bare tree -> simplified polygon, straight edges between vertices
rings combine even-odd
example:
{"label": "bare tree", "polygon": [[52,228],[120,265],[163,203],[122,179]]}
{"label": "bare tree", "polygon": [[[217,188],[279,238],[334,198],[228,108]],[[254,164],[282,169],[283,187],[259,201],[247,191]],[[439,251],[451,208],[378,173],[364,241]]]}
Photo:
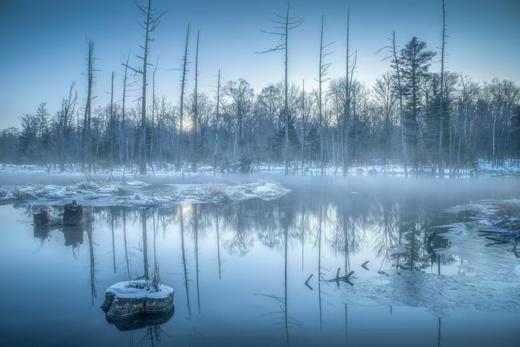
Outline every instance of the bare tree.
{"label": "bare tree", "polygon": [[403,100],[402,75],[401,73],[400,62],[397,55],[395,29],[392,33],[392,40],[393,66],[395,73],[397,82],[397,86],[399,101],[399,116],[401,128],[401,133],[400,131],[404,163],[405,163],[405,173],[407,173],[407,148],[404,133],[404,123]]}
{"label": "bare tree", "polygon": [[90,40],[88,42],[87,67],[87,91],[86,104],[84,113],[83,128],[81,150],[81,154],[82,170],[86,169],[85,168],[85,162],[88,162],[88,169],[90,172],[92,166],[91,157],[91,108],[92,94],[93,74],[94,70],[93,67],[94,59],[93,55],[94,49],[94,42]]}
{"label": "bare tree", "polygon": [[324,125],[323,102],[323,83],[329,80],[326,78],[328,70],[331,64],[329,63],[325,63],[325,58],[331,53],[326,51],[332,44],[324,44],[324,18],[322,15],[321,22],[320,40],[319,59],[318,88],[318,93],[317,97],[318,105],[318,118],[320,133],[320,174],[324,176],[324,165],[325,161],[324,150],[325,152],[324,143]]}
{"label": "bare tree", "polygon": [[114,129],[115,123],[114,100],[114,72],[112,72],[111,75],[111,87],[110,100],[109,123],[109,162],[110,168],[111,170],[113,166],[114,152],[114,140],[115,134]]}
{"label": "bare tree", "polygon": [[247,81],[240,79],[237,81],[228,81],[223,90],[224,95],[228,97],[230,100],[226,113],[236,115],[236,123],[234,127],[234,137],[233,141],[232,154],[231,156],[233,161],[245,154],[244,124],[244,119],[250,115],[253,107],[253,102],[254,92]]}
{"label": "bare tree", "polygon": [[192,164],[192,170],[195,171],[197,170],[197,135],[198,113],[198,67],[199,45],[199,31],[197,31],[196,45],[195,56],[195,77],[193,101],[192,122],[192,142],[191,146]]}
{"label": "bare tree", "polygon": [[302,134],[301,153],[301,168],[302,176],[304,172],[305,150],[305,140],[307,120],[307,116],[305,98],[305,82],[303,79],[302,84],[302,94],[301,99],[302,103],[301,107],[302,107],[301,113],[302,123]]}
{"label": "bare tree", "polygon": [[183,129],[184,103],[184,99],[186,82],[186,78],[188,62],[188,46],[189,40],[190,24],[188,23],[186,34],[184,55],[182,65],[181,88],[179,109],[180,107],[179,116],[179,126],[177,150],[177,169],[181,169],[180,168],[183,158],[182,159],[183,147],[182,137]]}
{"label": "bare tree", "polygon": [[72,131],[72,118],[75,111],[76,106],[77,102],[77,92],[74,92],[75,83],[73,82],[70,86],[69,90],[68,97],[63,99],[61,109],[58,115],[58,131],[59,145],[58,152],[60,168],[61,171],[64,171],[65,167],[65,160],[66,142],[68,141]]}
{"label": "bare tree", "polygon": [[350,91],[351,83],[349,82],[350,68],[350,7],[348,7],[347,14],[346,42],[346,60],[344,94],[345,92],[344,109],[343,120],[342,124],[343,128],[343,169],[343,175],[346,175],[348,172],[348,124],[350,116]]}
{"label": "bare tree", "polygon": [[[156,117],[159,118],[158,111],[156,96],[156,75],[159,61],[159,57],[157,57],[156,61],[152,75],[152,117],[150,127],[150,149],[149,147],[150,164],[152,171],[155,172],[154,168],[153,161],[156,157],[154,154],[155,149],[154,142],[157,144],[157,141],[155,131]],[[159,120],[157,120],[157,124],[159,124]]]}
{"label": "bare tree", "polygon": [[377,79],[374,88],[375,101],[383,116],[383,129],[382,133],[383,137],[383,153],[385,164],[388,163],[390,148],[391,142],[390,144],[392,121],[392,117],[394,113],[395,107],[397,101],[394,89],[394,83],[392,75],[387,73],[383,75],[381,79]]}
{"label": "bare tree", "polygon": [[128,55],[125,63],[123,63],[124,69],[123,79],[122,102],[121,112],[120,137],[121,141],[120,142],[120,156],[125,166],[129,158],[128,151],[128,139],[126,135],[126,105],[127,83],[128,73],[129,55]]}
{"label": "bare tree", "polygon": [[217,164],[218,152],[218,135],[219,129],[220,101],[221,79],[221,72],[219,68],[218,74],[217,89],[216,102],[215,123],[214,127],[215,127],[214,151],[213,161],[214,171],[214,176],[216,173]]}
{"label": "bare tree", "polygon": [[390,59],[391,63],[391,67],[393,71],[395,77],[394,81],[399,103],[399,112],[400,134],[402,157],[404,163],[405,175],[407,175],[407,147],[405,139],[404,126],[405,121],[404,118],[404,108],[403,97],[404,93],[402,81],[403,77],[402,72],[401,62],[399,58],[398,53],[396,42],[396,35],[394,30],[390,39],[391,44],[384,47],[378,50],[378,52],[385,50],[391,51],[389,55],[382,60]]}
{"label": "bare tree", "polygon": [[[443,156],[443,151],[444,125],[443,123],[445,115],[444,104],[445,79],[444,76],[445,52],[446,38],[446,24],[445,20],[446,16],[445,5],[445,0],[441,0],[442,4],[442,30],[441,53],[441,60],[440,83],[440,88],[439,111],[439,144],[438,153],[439,169],[441,176],[443,172],[442,160]],[[453,158],[449,157],[450,161]],[[451,151],[451,145],[450,148]]]}
{"label": "bare tree", "polygon": [[137,5],[138,9],[144,20],[144,45],[142,46],[143,52],[143,56],[137,56],[142,62],[141,68],[137,69],[127,65],[126,66],[138,74],[142,75],[141,113],[139,143],[139,171],[141,175],[145,175],[147,170],[146,163],[146,120],[147,102],[146,98],[147,94],[147,69],[150,64],[148,63],[150,50],[149,47],[151,42],[153,41],[152,34],[157,28],[160,23],[160,20],[167,11],[159,11],[152,7],[152,0],[148,0],[147,6]]}
{"label": "bare tree", "polygon": [[265,33],[277,36],[279,41],[275,47],[258,53],[268,53],[282,51],[284,55],[284,107],[283,112],[285,120],[284,153],[285,174],[288,175],[289,163],[289,134],[290,118],[288,102],[288,44],[289,32],[301,25],[302,19],[299,17],[290,16],[291,4],[291,0],[287,0],[286,5],[286,11],[284,16],[275,14],[276,19],[272,20],[275,25],[275,31],[262,31]]}

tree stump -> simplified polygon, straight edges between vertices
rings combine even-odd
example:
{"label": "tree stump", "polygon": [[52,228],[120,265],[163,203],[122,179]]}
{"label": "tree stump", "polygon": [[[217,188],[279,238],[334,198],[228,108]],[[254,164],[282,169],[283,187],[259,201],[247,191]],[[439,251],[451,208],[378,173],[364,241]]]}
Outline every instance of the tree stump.
{"label": "tree stump", "polygon": [[34,225],[38,226],[42,226],[47,225],[50,223],[50,217],[49,212],[45,209],[43,208],[38,211],[39,212],[34,213],[33,218]]}
{"label": "tree stump", "polygon": [[63,220],[63,224],[66,225],[79,225],[82,223],[83,209],[83,208],[80,204],[79,206],[75,200],[70,204],[65,204],[64,209]]}
{"label": "tree stump", "polygon": [[119,282],[109,287],[105,292],[105,299],[101,307],[106,312],[107,318],[114,322],[127,320],[136,317],[152,316],[161,315],[169,312],[173,309],[174,293],[173,288],[160,284],[153,286],[149,281],[143,280]]}

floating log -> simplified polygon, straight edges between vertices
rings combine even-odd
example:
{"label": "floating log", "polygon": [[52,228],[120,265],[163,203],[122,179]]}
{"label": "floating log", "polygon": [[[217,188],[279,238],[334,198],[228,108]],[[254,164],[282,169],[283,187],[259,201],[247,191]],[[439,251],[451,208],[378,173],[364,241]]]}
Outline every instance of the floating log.
{"label": "floating log", "polygon": [[335,282],[339,284],[340,281],[345,282],[351,285],[353,285],[353,284],[350,280],[351,277],[354,273],[354,271],[350,271],[349,273],[344,276],[339,276],[340,270],[340,268],[337,269],[336,277],[328,280],[325,282]]}
{"label": "floating log", "polygon": [[83,206],[78,204],[75,200],[70,204],[65,204],[64,206],[63,223],[65,225],[78,225],[82,223],[83,213]]}

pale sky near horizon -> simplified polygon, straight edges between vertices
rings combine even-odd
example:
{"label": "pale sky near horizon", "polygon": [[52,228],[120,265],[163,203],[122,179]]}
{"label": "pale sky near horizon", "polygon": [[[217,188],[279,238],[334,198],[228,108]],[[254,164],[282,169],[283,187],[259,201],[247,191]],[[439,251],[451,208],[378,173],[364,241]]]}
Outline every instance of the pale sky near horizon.
{"label": "pale sky near horizon", "polygon": [[[39,102],[47,102],[50,113],[56,112],[71,82],[75,80],[82,108],[85,100],[85,58],[88,38],[95,41],[95,106],[108,103],[111,71],[116,71],[116,102],[121,100],[122,62],[129,53],[134,64],[142,41],[141,21],[133,0],[0,0],[0,77],[0,129],[18,125],[21,114],[34,112]],[[175,70],[181,63],[186,26],[190,22],[193,30],[200,30],[200,90],[213,97],[216,87],[217,70],[221,68],[224,81],[245,78],[257,91],[271,82],[281,81],[283,76],[283,57],[279,54],[260,55],[255,53],[275,45],[275,38],[262,33],[260,29],[270,30],[274,11],[282,14],[285,0],[153,0],[154,7],[168,11],[157,30],[151,49],[151,62],[159,57],[157,95],[166,97],[169,102],[178,103],[180,72]],[[388,44],[388,38],[394,29],[400,45],[414,36],[426,41],[429,49],[438,50],[441,36],[441,0],[293,0],[293,14],[303,18],[303,24],[292,32],[290,40],[290,62],[289,77],[291,82],[300,85],[305,78],[306,88],[312,88],[318,73],[319,33],[321,14],[325,19],[325,42],[332,42],[329,77],[340,77],[344,72],[346,8],[351,7],[351,50],[357,50],[358,62],[355,77],[370,86],[389,68],[387,61],[382,61],[384,54],[374,54],[378,49]],[[483,82],[495,77],[520,82],[520,0],[446,0],[448,33],[447,56],[447,69]],[[193,71],[190,71],[188,89],[193,88]],[[195,35],[189,44],[193,49]],[[439,69],[437,61],[431,69]]]}

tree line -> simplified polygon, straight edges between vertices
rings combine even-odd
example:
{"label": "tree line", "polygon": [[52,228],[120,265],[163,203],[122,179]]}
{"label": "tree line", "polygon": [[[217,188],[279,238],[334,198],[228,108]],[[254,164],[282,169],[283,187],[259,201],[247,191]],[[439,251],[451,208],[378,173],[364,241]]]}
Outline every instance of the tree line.
{"label": "tree line", "polygon": [[[389,45],[379,50],[386,53],[390,69],[370,87],[356,79],[357,53],[350,48],[350,8],[346,15],[346,31],[345,74],[334,78],[328,76],[330,45],[326,41],[325,20],[322,16],[317,74],[318,86],[312,90],[305,90],[305,81],[291,83],[288,74],[289,35],[302,23],[301,18],[292,16],[292,2],[287,1],[284,13],[273,20],[275,28],[273,32],[280,40],[274,47],[258,53],[282,52],[284,57],[283,82],[269,84],[256,92],[246,80],[223,81],[219,69],[216,93],[206,93],[199,90],[199,32],[196,33],[194,52],[190,51],[191,30],[187,25],[181,68],[180,100],[173,102],[164,96],[156,97],[155,84],[159,59],[150,64],[153,35],[165,13],[154,8],[151,0],[147,0],[145,6],[137,6],[143,21],[143,46],[135,66],[128,57],[122,65],[122,81],[116,81],[112,72],[109,104],[94,105],[96,46],[91,40],[87,44],[86,67],[86,94],[82,103],[73,82],[55,115],[50,115],[45,103],[41,103],[35,113],[22,115],[20,128],[7,128],[0,133],[0,161],[15,163],[34,163],[62,169],[78,164],[87,173],[99,167],[138,167],[141,175],[157,168],[174,167],[178,170],[197,170],[200,165],[213,167],[215,172],[233,170],[249,171],[251,163],[273,166],[283,164],[286,172],[305,169],[311,166],[318,167],[323,175],[330,166],[347,175],[349,167],[366,163],[388,164],[397,163],[416,173],[444,173],[446,168],[451,173],[474,166],[478,159],[487,159],[497,164],[506,159],[520,158],[520,88],[512,81],[494,79],[488,82],[477,82],[468,77],[445,69],[446,29],[445,2],[441,0],[443,21],[440,53],[429,49],[427,43],[414,36],[399,49],[395,31],[390,36]],[[128,90],[137,87],[141,93],[137,101],[128,100]],[[193,55],[193,91],[186,90]],[[431,65],[439,57],[441,70],[432,72]],[[116,96],[115,84],[120,85]]]}

